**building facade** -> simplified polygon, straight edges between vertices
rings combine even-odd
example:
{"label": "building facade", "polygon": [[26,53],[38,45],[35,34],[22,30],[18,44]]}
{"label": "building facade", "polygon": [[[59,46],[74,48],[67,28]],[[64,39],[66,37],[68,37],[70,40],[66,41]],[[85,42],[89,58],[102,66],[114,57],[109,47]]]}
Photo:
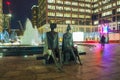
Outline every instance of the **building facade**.
{"label": "building facade", "polygon": [[[0,0],[0,30],[1,28],[2,30],[3,22],[3,15],[2,4],[2,0]],[[1,30],[0,31],[1,33]]]}
{"label": "building facade", "polygon": [[38,27],[38,21],[39,23],[38,18],[38,6],[37,5],[33,5],[31,9],[32,11],[32,18],[31,22],[32,20],[32,25]]}
{"label": "building facade", "polygon": [[[120,0],[86,0],[38,0],[38,22],[39,20],[38,24],[40,32],[45,32],[49,30],[49,24],[52,23],[57,23],[58,25],[56,31],[65,33],[66,24],[70,24],[72,27],[72,32],[81,31],[86,33],[85,36],[86,36],[85,39],[90,40],[94,40],[96,35],[96,39],[100,36],[100,34],[96,32],[98,32],[98,26],[106,24],[112,27],[113,27],[114,24],[116,24],[115,29],[120,29],[119,25],[120,17]],[[88,37],[93,36],[90,38]],[[94,39],[93,37],[94,34]]]}

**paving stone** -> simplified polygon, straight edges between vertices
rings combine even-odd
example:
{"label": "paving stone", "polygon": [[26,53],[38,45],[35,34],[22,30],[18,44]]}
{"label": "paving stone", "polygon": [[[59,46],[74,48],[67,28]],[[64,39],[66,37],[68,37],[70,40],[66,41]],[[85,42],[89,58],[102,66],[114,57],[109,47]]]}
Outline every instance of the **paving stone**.
{"label": "paving stone", "polygon": [[71,63],[67,65],[63,65],[63,71],[65,72],[59,72],[56,67],[55,65],[44,65],[42,60],[36,60],[36,56],[29,56],[26,58],[18,56],[19,57],[15,56],[7,57],[0,58],[0,80],[120,80],[120,60],[120,45],[118,44],[106,44],[105,48],[103,51],[100,47],[100,44],[91,44],[97,46],[93,48],[92,49],[87,46],[87,43],[85,46],[79,47],[79,52],[82,48],[83,50],[81,51],[86,51],[86,55],[84,55],[80,56],[81,59],[83,64],[82,66],[78,64],[75,64]]}

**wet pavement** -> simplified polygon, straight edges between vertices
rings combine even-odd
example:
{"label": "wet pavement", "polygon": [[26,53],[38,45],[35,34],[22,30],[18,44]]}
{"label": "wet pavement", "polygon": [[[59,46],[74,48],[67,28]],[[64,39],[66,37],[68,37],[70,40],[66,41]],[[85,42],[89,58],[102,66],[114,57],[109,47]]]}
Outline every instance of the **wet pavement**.
{"label": "wet pavement", "polygon": [[64,72],[60,72],[56,69],[55,65],[44,65],[42,60],[36,60],[36,56],[30,56],[26,57],[26,58],[21,56],[15,57],[14,56],[8,57],[4,57],[0,58],[0,80],[120,80],[120,44],[106,44],[103,50],[100,45],[101,44],[92,44],[97,46],[96,47],[92,47],[88,45],[84,46],[83,45],[79,46],[78,45],[79,51],[85,51],[87,52],[86,55],[81,55],[80,57],[82,61],[83,65],[76,64],[70,63],[72,64],[64,65],[63,68]]}

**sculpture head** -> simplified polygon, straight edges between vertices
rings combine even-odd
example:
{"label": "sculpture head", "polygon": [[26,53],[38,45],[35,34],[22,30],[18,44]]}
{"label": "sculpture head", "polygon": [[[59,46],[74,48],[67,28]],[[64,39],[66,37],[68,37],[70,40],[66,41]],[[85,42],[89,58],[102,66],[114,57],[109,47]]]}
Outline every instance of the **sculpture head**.
{"label": "sculpture head", "polygon": [[68,24],[67,29],[67,31],[71,30],[70,24]]}
{"label": "sculpture head", "polygon": [[50,26],[51,30],[53,30],[57,27],[56,23],[51,23]]}

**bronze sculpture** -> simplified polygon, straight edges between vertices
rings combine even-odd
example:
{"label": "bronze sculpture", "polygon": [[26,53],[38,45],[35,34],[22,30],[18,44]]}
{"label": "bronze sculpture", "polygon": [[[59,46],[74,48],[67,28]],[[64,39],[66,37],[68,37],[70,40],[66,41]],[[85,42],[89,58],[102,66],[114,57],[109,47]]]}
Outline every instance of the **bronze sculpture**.
{"label": "bronze sculpture", "polygon": [[66,63],[67,64],[71,59],[75,61],[75,63],[77,63],[77,59],[80,63],[81,65],[81,63],[78,52],[77,53],[77,49],[75,49],[73,41],[73,38],[72,33],[70,33],[71,28],[69,24],[68,23],[67,30],[65,31],[68,31],[64,34],[63,35],[62,47],[62,51],[64,56],[63,59],[64,57],[63,62],[64,63]]}
{"label": "bronze sculpture", "polygon": [[50,25],[51,31],[47,32],[46,35],[45,47],[44,52],[45,56],[47,53],[47,59],[46,60],[48,64],[55,63],[58,69],[61,70],[60,59],[59,45],[58,34],[58,32],[55,32],[54,29],[56,28],[56,24],[55,23],[51,23]]}

